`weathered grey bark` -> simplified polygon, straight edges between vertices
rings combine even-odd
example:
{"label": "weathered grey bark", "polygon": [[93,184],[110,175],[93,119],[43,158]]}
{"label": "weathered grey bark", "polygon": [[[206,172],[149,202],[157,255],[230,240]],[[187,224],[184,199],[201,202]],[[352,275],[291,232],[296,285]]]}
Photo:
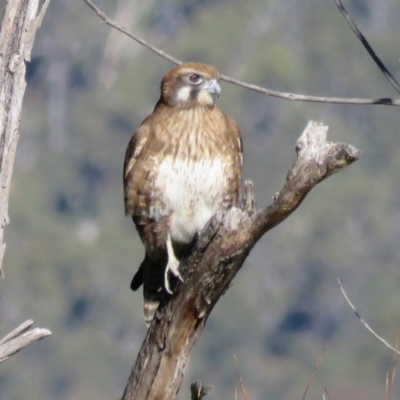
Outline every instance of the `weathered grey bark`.
{"label": "weathered grey bark", "polygon": [[39,0],[7,0],[0,35],[0,275],[3,275],[2,263],[5,247],[3,240],[4,230],[9,221],[8,214],[8,205],[11,180],[16,148],[19,134],[18,130],[21,115],[22,103],[26,85],[25,78],[26,67],[25,62],[29,62],[35,35],[42,21],[50,1],[46,0],[39,15],[37,16]]}
{"label": "weathered grey bark", "polygon": [[[25,79],[26,63],[30,61],[31,52],[36,33],[40,26],[50,1],[46,0],[37,16],[39,0],[7,0],[0,33],[0,276],[3,276],[2,262],[4,257],[5,245],[3,240],[5,226],[9,223],[8,212],[8,206],[12,174],[17,143],[19,135],[19,125],[22,107],[22,102],[26,85]],[[39,328],[29,331],[33,321],[29,320],[17,328],[0,341],[0,363],[27,346],[51,334],[48,330]]]}
{"label": "weathered grey bark", "polygon": [[49,330],[41,328],[37,328],[30,330],[33,324],[33,320],[27,320],[22,324],[15,329],[4,337],[0,342],[0,363],[4,362],[7,359],[16,353],[34,343],[52,334]]}
{"label": "weathered grey bark", "polygon": [[297,158],[287,177],[286,182],[282,189],[274,198],[273,205],[256,211],[251,182],[247,184],[242,206],[223,213],[217,213],[202,231],[189,257],[181,263],[180,270],[184,278],[184,283],[176,282],[173,295],[162,302],[145,338],[121,400],[167,400],[174,399],[180,387],[184,372],[192,351],[214,306],[222,294],[228,289],[231,282],[255,244],[265,233],[287,218],[300,204],[308,193],[314,186],[334,173],[356,161],[362,153],[348,144],[340,143],[331,143],[326,140],[327,127],[311,121],[298,141],[296,146]]}

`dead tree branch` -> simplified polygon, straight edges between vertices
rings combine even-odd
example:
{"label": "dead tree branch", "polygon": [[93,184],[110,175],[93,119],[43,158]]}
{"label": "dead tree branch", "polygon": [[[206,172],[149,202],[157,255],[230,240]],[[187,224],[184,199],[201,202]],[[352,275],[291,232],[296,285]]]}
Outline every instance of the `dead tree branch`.
{"label": "dead tree branch", "polygon": [[202,231],[190,255],[179,265],[185,282],[176,282],[171,296],[164,298],[149,329],[128,381],[122,400],[137,400],[174,399],[180,387],[183,375],[193,349],[215,304],[225,292],[256,242],[268,231],[286,219],[301,203],[309,191],[320,182],[341,169],[351,164],[361,156],[361,152],[348,144],[327,142],[326,137],[328,128],[314,122],[310,122],[298,141],[296,148],[297,158],[287,177],[287,180],[282,189],[275,197],[272,205],[258,211],[254,209],[254,199],[249,183],[246,190],[242,208],[235,208],[223,213],[217,213]]}
{"label": "dead tree branch", "polygon": [[397,348],[393,346],[375,332],[370,326],[361,316],[358,312],[357,310],[348,297],[339,279],[338,280],[338,284],[343,296],[350,307],[354,312],[356,316],[364,326],[370,333],[387,347],[391,350],[397,354],[400,354],[400,352]]}
{"label": "dead tree branch", "polygon": [[361,42],[364,47],[367,51],[373,60],[377,65],[386,78],[398,93],[400,94],[400,86],[396,80],[389,71],[381,60],[377,55],[368,42],[365,37],[361,32],[347,11],[342,4],[341,0],[334,0],[339,10],[348,23],[350,27],[353,32]]}
{"label": "dead tree branch", "polygon": [[41,328],[37,328],[30,330],[33,324],[33,320],[27,320],[7,335],[2,339],[0,341],[0,363],[4,362],[7,359],[14,354],[34,343],[52,334],[49,330]]}
{"label": "dead tree branch", "polygon": [[[354,98],[344,98],[332,97],[312,96],[276,91],[238,80],[225,75],[221,75],[220,79],[225,81],[269,96],[288,100],[310,102],[330,103],[339,104],[372,105],[381,105],[400,106],[400,99],[382,98],[376,99]],[[131,32],[127,29],[121,26],[108,17],[105,13],[90,0],[83,0],[97,15],[104,23],[126,35],[163,58],[177,65],[181,64],[182,62],[176,58],[151,44],[139,36]]]}
{"label": "dead tree branch", "polygon": [[8,205],[12,173],[16,149],[19,135],[18,131],[24,93],[26,85],[25,79],[26,63],[30,61],[31,52],[36,33],[40,26],[50,1],[46,0],[39,14],[37,15],[39,0],[8,0],[6,6],[0,34],[0,275],[3,276],[2,264],[5,248],[3,238],[5,226],[9,223],[8,210]]}
{"label": "dead tree branch", "polygon": [[198,381],[193,382],[190,387],[191,391],[191,400],[201,400],[207,395],[213,393],[214,388],[210,385],[202,386],[201,382],[197,380]]}
{"label": "dead tree branch", "polygon": [[[0,276],[3,276],[2,264],[5,248],[3,240],[5,226],[9,223],[8,208],[11,180],[15,155],[19,134],[19,125],[22,107],[22,102],[26,86],[25,77],[26,63],[30,61],[31,53],[36,34],[41,24],[49,4],[51,0],[46,0],[39,14],[38,10],[39,0],[7,0],[0,33]],[[13,331],[0,341],[0,363],[19,351],[37,341],[49,336],[51,332],[46,329],[37,328],[29,331],[34,321],[28,320]]]}

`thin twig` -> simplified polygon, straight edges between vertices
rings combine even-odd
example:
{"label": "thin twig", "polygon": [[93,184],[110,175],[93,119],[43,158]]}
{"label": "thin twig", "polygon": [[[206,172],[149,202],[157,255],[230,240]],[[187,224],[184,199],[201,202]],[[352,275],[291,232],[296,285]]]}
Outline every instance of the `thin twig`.
{"label": "thin twig", "polygon": [[367,330],[387,347],[393,351],[398,354],[400,354],[400,353],[396,348],[391,345],[384,339],[375,332],[368,324],[368,323],[363,320],[358,312],[354,306],[349,299],[341,284],[340,280],[338,278],[338,283],[344,297],[347,302],[351,308],[355,313],[358,319],[360,320]]}
{"label": "thin twig", "polygon": [[[375,99],[357,98],[346,98],[330,97],[312,96],[276,91],[238,80],[225,75],[221,75],[220,78],[225,81],[269,96],[288,100],[308,102],[330,103],[339,104],[372,105],[381,105],[400,106],[400,99],[382,98]],[[116,23],[112,20],[99,8],[90,0],[83,0],[97,15],[104,23],[112,27],[131,38],[163,58],[173,63],[178,65],[182,63],[181,61],[153,45],[142,38]]]}
{"label": "thin twig", "polygon": [[317,363],[311,376],[310,377],[308,382],[307,383],[305,391],[302,397],[302,400],[305,400],[307,393],[313,381],[321,363],[326,349],[324,348],[318,358]]}
{"label": "thin twig", "polygon": [[325,97],[304,95],[284,92],[275,91],[252,84],[247,83],[230,77],[225,75],[221,75],[220,78],[225,81],[248,89],[262,93],[272,97],[280,98],[288,100],[308,102],[316,102],[325,103],[344,104],[367,105],[379,104],[384,105],[400,106],[400,99],[381,98],[377,99],[350,98]]}
{"label": "thin twig", "polygon": [[[391,384],[392,388],[393,388],[396,376],[397,368],[397,366],[398,352],[399,351],[396,351],[394,355],[394,360],[392,374],[392,380]],[[396,343],[395,348],[398,350],[399,340],[399,331],[397,331],[396,334]]]}
{"label": "thin twig", "polygon": [[339,10],[346,20],[354,33],[361,42],[364,47],[387,79],[398,93],[400,94],[400,85],[388,70],[380,59],[374,51],[364,36],[358,28],[355,23],[342,4],[341,0],[334,0]]}
{"label": "thin twig", "polygon": [[236,355],[234,354],[233,356],[235,363],[237,371],[238,377],[241,387],[242,392],[246,400],[249,400],[249,398],[242,379],[239,367],[239,364]]}
{"label": "thin twig", "polygon": [[89,0],[83,0],[97,15],[104,23],[112,27],[131,38],[137,42],[160,56],[165,59],[177,65],[181,64],[181,61],[153,45],[148,42],[135,34],[131,32],[127,29],[121,26],[112,20],[99,8]]}
{"label": "thin twig", "polygon": [[328,399],[328,400],[332,400],[332,398],[331,398],[327,389],[327,387],[325,387],[324,390],[325,393]]}
{"label": "thin twig", "polygon": [[[397,367],[397,361],[398,353],[397,351],[394,353],[394,357],[392,371],[390,382],[389,383],[389,378],[387,373],[386,390],[386,396],[385,400],[390,400],[392,395],[394,383],[395,382]],[[396,332],[395,348],[398,350],[399,340],[399,331]]]}
{"label": "thin twig", "polygon": [[388,400],[389,388],[389,374],[387,371],[385,377],[386,377],[385,382],[385,400]]}

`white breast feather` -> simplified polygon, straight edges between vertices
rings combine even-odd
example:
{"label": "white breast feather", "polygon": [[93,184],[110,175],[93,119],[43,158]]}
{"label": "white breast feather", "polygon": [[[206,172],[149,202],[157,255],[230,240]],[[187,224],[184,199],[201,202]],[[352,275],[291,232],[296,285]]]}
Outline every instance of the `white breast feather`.
{"label": "white breast feather", "polygon": [[162,194],[164,204],[166,209],[150,209],[150,215],[156,219],[163,215],[171,213],[170,226],[170,235],[174,241],[189,242],[193,237],[195,233],[203,228],[210,218],[218,209],[223,201],[221,193],[226,193],[228,189],[228,184],[224,177],[223,169],[228,166],[219,158],[215,159],[199,160],[198,162],[178,160],[174,161],[172,157],[166,157],[159,167],[158,174],[155,184],[155,189],[160,190]]}

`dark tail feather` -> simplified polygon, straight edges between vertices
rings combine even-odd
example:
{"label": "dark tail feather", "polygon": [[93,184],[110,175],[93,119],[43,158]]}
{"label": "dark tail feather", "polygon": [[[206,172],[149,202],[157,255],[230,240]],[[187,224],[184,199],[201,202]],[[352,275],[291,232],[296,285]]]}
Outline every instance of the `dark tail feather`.
{"label": "dark tail feather", "polygon": [[167,262],[167,258],[155,259],[151,259],[146,255],[145,259],[142,264],[143,268],[142,276],[143,278],[144,311],[144,319],[147,325],[149,325],[153,318],[160,302],[164,294],[164,273]]}
{"label": "dark tail feather", "polygon": [[136,291],[143,283],[143,277],[144,261],[143,261],[140,266],[138,270],[135,274],[131,282],[130,287],[132,291]]}

